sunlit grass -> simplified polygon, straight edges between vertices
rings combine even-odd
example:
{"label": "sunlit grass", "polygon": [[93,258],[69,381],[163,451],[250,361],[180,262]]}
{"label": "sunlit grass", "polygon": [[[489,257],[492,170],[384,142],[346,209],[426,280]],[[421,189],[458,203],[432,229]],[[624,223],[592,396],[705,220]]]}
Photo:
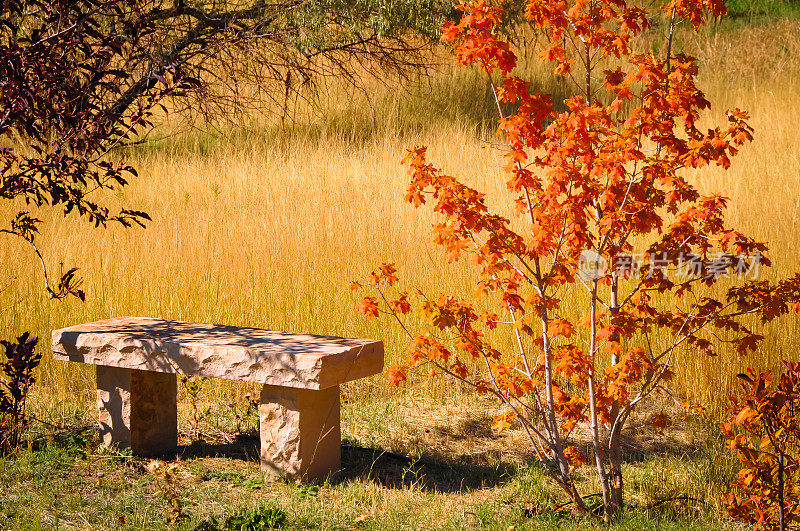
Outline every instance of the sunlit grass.
{"label": "sunlit grass", "polygon": [[[0,262],[8,280],[1,294],[0,335],[5,338],[28,329],[40,335],[46,351],[52,329],[118,315],[141,315],[269,328],[290,331],[383,339],[387,346],[387,362],[395,362],[404,355],[405,338],[391,321],[367,322],[355,311],[359,294],[350,293],[349,284],[383,262],[396,262],[406,285],[432,292],[470,293],[469,264],[450,266],[431,242],[429,208],[415,209],[402,200],[408,178],[400,162],[407,148],[427,144],[430,161],[488,193],[494,206],[506,196],[501,152],[492,147],[493,135],[485,130],[492,108],[485,81],[477,75],[444,67],[442,73],[398,96],[393,85],[375,84],[370,91],[341,93],[335,83],[326,86],[320,100],[322,116],[298,110],[296,121],[282,128],[262,119],[247,127],[226,126],[221,132],[189,132],[132,149],[127,158],[141,174],[129,186],[108,197],[110,203],[147,211],[154,220],[144,229],[94,229],[76,219],[41,213],[46,221],[39,244],[51,268],[80,266],[88,301],[48,301],[29,249],[11,238],[0,240]],[[800,269],[800,163],[796,128],[800,120],[797,23],[789,22],[729,34],[706,34],[681,46],[700,56],[703,86],[713,104],[712,121],[724,121],[724,108],[739,106],[750,111],[757,139],[742,151],[729,171],[705,170],[695,175],[704,190],[717,190],[730,197],[730,225],[770,244],[774,269],[761,272],[774,280]],[[734,353],[709,360],[684,351],[678,361],[679,391],[713,405],[723,405],[739,370],[746,365],[774,366],[780,358],[797,358],[797,319],[787,318],[766,328],[767,340],[758,353],[741,360]],[[94,386],[92,368],[55,362],[47,355],[38,373],[37,401],[93,401]],[[351,384],[355,401],[389,393],[381,382]],[[246,387],[215,381],[212,389],[219,394],[243,394]],[[425,386],[435,397],[452,393],[451,384],[439,381]],[[528,70],[539,76],[543,70],[532,58]]]}

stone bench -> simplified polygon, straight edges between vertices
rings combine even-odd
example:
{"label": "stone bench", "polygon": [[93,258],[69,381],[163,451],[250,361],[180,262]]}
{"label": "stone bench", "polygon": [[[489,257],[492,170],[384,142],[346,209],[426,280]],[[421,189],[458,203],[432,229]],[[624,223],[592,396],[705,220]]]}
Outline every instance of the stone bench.
{"label": "stone bench", "polygon": [[261,470],[300,479],[320,479],[339,469],[341,452],[339,387],[341,383],[379,373],[383,367],[383,344],[379,341],[308,335],[297,335],[258,329],[133,317],[119,317],[53,331],[52,346],[55,360],[96,364],[97,386],[101,442],[131,448],[137,455],[156,455],[173,452],[177,449],[177,374],[263,383],[260,399]]}

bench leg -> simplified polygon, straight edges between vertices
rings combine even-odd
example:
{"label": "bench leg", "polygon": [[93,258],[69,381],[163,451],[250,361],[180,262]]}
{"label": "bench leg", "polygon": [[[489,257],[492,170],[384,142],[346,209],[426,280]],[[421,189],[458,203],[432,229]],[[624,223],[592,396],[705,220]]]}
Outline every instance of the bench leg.
{"label": "bench leg", "polygon": [[322,390],[312,390],[264,385],[261,394],[260,406],[261,470],[279,476],[287,476],[301,480],[323,479],[340,468],[341,460],[340,405],[338,386]]}
{"label": "bench leg", "polygon": [[177,382],[175,374],[171,374],[103,366],[98,365],[96,370],[97,378],[97,396],[99,412],[100,436],[102,443],[107,446],[114,445],[131,449],[135,454],[149,456],[175,452],[177,445]]}

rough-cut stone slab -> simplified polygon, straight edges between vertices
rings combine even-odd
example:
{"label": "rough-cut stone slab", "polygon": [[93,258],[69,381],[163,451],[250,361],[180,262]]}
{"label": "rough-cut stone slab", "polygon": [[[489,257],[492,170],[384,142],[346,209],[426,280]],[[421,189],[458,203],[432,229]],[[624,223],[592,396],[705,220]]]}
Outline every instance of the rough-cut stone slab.
{"label": "rough-cut stone slab", "polygon": [[341,447],[339,390],[338,386],[319,391],[266,385],[262,388],[260,408],[261,469],[276,476],[285,475],[299,479],[323,479],[340,468]]}
{"label": "rough-cut stone slab", "polygon": [[146,371],[222,378],[255,382],[277,386],[320,390],[381,372],[383,365],[383,344],[379,341],[322,336],[290,334],[260,329],[165,320],[142,317],[121,317],[55,330],[52,336],[54,359]]}
{"label": "rough-cut stone slab", "polygon": [[266,330],[135,317],[122,317],[60,329],[52,332],[54,359],[97,364],[97,388],[101,440],[107,445],[129,446],[138,455],[155,455],[174,451],[177,446],[177,374],[224,378],[262,383],[260,414],[261,458],[263,470],[300,479],[322,479],[340,468],[341,450],[339,384],[381,372],[383,365],[383,344],[378,341],[280,333]]}
{"label": "rough-cut stone slab", "polygon": [[97,365],[97,397],[99,413],[100,437],[104,445],[114,445],[125,448],[130,447],[136,454],[150,456],[173,452],[177,449],[177,383],[175,374],[170,374],[102,366]]}

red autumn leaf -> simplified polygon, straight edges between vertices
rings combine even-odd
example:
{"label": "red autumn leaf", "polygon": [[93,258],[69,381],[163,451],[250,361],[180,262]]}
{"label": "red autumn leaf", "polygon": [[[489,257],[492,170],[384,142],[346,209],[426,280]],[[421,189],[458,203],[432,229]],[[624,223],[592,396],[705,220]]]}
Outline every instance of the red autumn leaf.
{"label": "red autumn leaf", "polygon": [[378,303],[377,298],[369,296],[363,299],[360,304],[358,308],[359,312],[363,314],[369,318],[377,318],[379,314]]}
{"label": "red autumn leaf", "polygon": [[404,292],[396,299],[389,302],[391,309],[399,314],[408,314],[411,310],[411,305],[408,299],[408,294]]}

